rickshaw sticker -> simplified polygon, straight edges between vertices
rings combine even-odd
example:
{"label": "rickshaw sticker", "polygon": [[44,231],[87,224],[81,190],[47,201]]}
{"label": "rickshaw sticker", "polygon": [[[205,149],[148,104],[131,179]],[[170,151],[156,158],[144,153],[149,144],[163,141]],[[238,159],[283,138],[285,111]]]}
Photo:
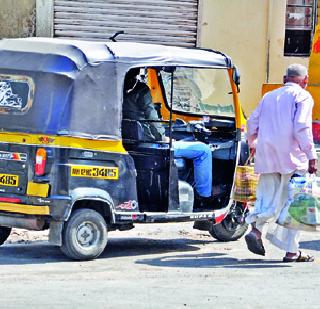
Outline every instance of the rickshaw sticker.
{"label": "rickshaw sticker", "polygon": [[39,139],[40,142],[44,144],[48,144],[53,143],[55,139],[47,136],[41,136]]}
{"label": "rickshaw sticker", "polygon": [[34,92],[34,85],[33,80],[29,77],[25,76],[9,75],[0,75],[0,113],[22,113],[26,111],[32,104]]}
{"label": "rickshaw sticker", "polygon": [[119,178],[118,175],[118,167],[108,167],[92,166],[88,166],[72,165],[71,168],[71,176],[76,177],[85,177],[103,179],[116,180]]}
{"label": "rickshaw sticker", "polygon": [[27,155],[26,153],[10,152],[0,151],[0,160],[20,161],[26,161],[27,159]]}
{"label": "rickshaw sticker", "polygon": [[116,209],[125,210],[133,210],[137,208],[138,206],[138,205],[137,201],[130,201],[132,200],[128,201],[116,206]]}
{"label": "rickshaw sticker", "polygon": [[5,186],[18,186],[19,182],[19,177],[18,175],[6,174],[1,174],[0,172],[0,185]]}

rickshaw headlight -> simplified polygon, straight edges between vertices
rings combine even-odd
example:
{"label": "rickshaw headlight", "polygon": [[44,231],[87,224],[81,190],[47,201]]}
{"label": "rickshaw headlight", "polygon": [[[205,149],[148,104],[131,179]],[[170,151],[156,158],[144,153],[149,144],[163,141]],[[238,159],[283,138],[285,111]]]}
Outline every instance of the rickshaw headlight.
{"label": "rickshaw headlight", "polygon": [[45,174],[46,161],[47,153],[45,149],[43,148],[38,148],[36,154],[35,172],[35,173],[37,176],[41,176]]}

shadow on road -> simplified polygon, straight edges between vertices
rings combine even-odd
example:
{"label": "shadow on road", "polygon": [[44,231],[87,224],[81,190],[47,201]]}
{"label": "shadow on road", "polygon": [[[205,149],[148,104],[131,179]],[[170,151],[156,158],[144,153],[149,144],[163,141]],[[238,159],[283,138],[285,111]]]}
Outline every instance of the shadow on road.
{"label": "shadow on road", "polygon": [[205,245],[213,242],[213,240],[200,240],[181,238],[171,239],[173,238],[167,239],[137,238],[133,237],[131,238],[114,238],[110,239],[109,243],[107,248],[101,257],[108,257],[131,256],[137,256],[147,254],[161,254],[171,252],[183,252],[196,251],[201,249],[196,246]]}
{"label": "shadow on road", "polygon": [[[132,237],[128,238],[110,238],[106,249],[99,258],[112,258],[128,256],[138,256],[156,254],[161,254],[171,252],[187,252],[200,250],[199,246],[205,245],[207,243],[212,243],[214,240],[195,240],[182,238],[174,239],[161,239],[139,238]],[[26,244],[24,243],[13,243],[1,246],[0,249],[0,265],[11,265],[34,264],[38,264],[64,262],[72,261],[63,255],[63,254],[58,247],[50,245],[45,241],[31,241]]]}
{"label": "shadow on road", "polygon": [[[254,259],[236,259],[224,253],[196,253],[204,245],[216,242],[215,240],[199,240],[186,238],[166,239],[138,238],[139,237],[120,238],[110,238],[106,249],[98,259],[109,259],[130,256],[134,256],[141,257],[134,263],[153,266],[166,267],[197,268],[246,268],[248,269],[253,268],[257,269],[262,268],[276,268],[291,267],[292,265],[285,264],[278,260]],[[0,265],[46,264],[49,263],[74,262],[63,255],[58,247],[50,245],[45,241],[34,241],[27,244],[18,243],[8,244],[0,247]],[[301,243],[301,248],[316,250],[320,250],[320,241],[306,241]],[[173,253],[173,255],[161,256],[157,256],[153,258],[144,258],[144,255],[162,255],[160,254]]]}
{"label": "shadow on road", "polygon": [[320,251],[320,240],[311,240],[309,241],[301,241],[300,244],[300,248],[302,249],[306,249],[311,250]]}
{"label": "shadow on road", "polygon": [[217,253],[208,253],[204,254],[176,255],[156,258],[139,260],[135,263],[140,264],[144,264],[152,266],[166,267],[197,268],[264,268],[280,268],[289,267],[291,265],[285,264],[281,261],[277,260],[253,259],[249,259],[239,260],[235,258],[230,257],[225,254]]}

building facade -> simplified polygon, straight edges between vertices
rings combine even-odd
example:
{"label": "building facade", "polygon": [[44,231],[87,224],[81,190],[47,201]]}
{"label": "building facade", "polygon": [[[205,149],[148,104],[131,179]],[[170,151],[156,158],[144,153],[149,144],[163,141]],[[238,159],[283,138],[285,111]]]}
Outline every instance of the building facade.
{"label": "building facade", "polygon": [[[89,1],[79,0],[2,0],[4,4],[0,14],[0,21],[3,26],[0,31],[1,37],[28,36],[43,36],[69,38],[77,38],[95,40],[107,40],[118,31],[123,30],[125,34],[120,34],[116,39],[121,40],[137,41],[185,46],[195,46],[222,51],[230,55],[241,72],[241,90],[240,97],[246,114],[250,114],[261,97],[261,88],[263,83],[281,83],[286,66],[290,63],[295,62],[308,65],[312,37],[317,14],[317,0],[163,0],[93,0]],[[14,25],[14,19],[19,20]]]}

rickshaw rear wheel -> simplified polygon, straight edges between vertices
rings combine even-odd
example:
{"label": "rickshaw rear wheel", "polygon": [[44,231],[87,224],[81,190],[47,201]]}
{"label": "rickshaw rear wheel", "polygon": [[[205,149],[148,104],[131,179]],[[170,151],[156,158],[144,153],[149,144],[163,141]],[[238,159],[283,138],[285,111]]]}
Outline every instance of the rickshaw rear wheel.
{"label": "rickshaw rear wheel", "polygon": [[62,237],[63,241],[61,251],[70,258],[77,260],[88,260],[96,258],[103,252],[107,244],[107,225],[104,219],[97,211],[90,209],[78,209],[72,213],[64,228]]}
{"label": "rickshaw rear wheel", "polygon": [[10,235],[12,229],[8,227],[0,226],[0,246],[7,240]]}
{"label": "rickshaw rear wheel", "polygon": [[246,232],[248,228],[248,224],[244,221],[245,215],[245,211],[241,203],[235,203],[230,209],[229,213],[226,217],[221,223],[217,224],[211,224],[209,230],[211,236],[220,241],[233,241],[237,240],[243,236]]}

